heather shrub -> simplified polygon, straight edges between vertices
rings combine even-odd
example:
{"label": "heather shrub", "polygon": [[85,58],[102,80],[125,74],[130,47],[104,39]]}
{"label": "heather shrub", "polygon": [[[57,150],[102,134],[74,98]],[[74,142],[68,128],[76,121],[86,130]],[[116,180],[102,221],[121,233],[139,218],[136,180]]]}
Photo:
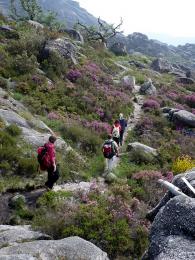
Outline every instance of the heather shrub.
{"label": "heather shrub", "polygon": [[160,199],[163,195],[164,192],[162,188],[161,189],[159,185],[157,182],[158,179],[162,179],[164,178],[161,172],[150,170],[152,171],[142,171],[134,174],[132,178],[137,181],[137,182],[139,186],[132,190],[133,195],[142,200],[151,206],[155,206],[156,204]]}
{"label": "heather shrub", "polygon": [[152,99],[148,99],[144,102],[143,107],[145,109],[159,109],[160,107],[160,103],[159,105],[158,101]]}
{"label": "heather shrub", "polygon": [[178,92],[174,91],[170,92],[169,92],[165,95],[172,100],[176,101],[178,98]]}
{"label": "heather shrub", "polygon": [[75,69],[73,70],[74,69],[70,70],[67,74],[67,77],[70,81],[74,83],[80,78],[81,78],[82,75],[80,71]]}
{"label": "heather shrub", "polygon": [[179,157],[173,162],[172,169],[172,170],[174,173],[175,174],[183,173],[187,171],[188,170],[193,169],[191,168],[195,167],[195,160],[193,160],[190,156],[186,155],[184,155]]}
{"label": "heather shrub", "polygon": [[147,245],[147,229],[140,226],[143,220],[142,211],[143,209],[141,204],[138,200],[132,199],[124,193],[125,188],[113,187],[114,193],[104,194],[100,195],[98,188],[93,191],[88,192],[84,197],[81,193],[81,201],[84,199],[85,204],[81,203],[72,203],[67,200],[61,201],[52,198],[59,195],[53,194],[45,194],[43,198],[38,199],[49,205],[50,205],[49,201],[54,202],[54,207],[44,208],[37,209],[33,222],[33,226],[51,235],[56,239],[76,235],[94,243],[96,245],[108,253],[112,259],[118,256],[124,255],[135,258],[140,257],[144,251]]}
{"label": "heather shrub", "polygon": [[106,134],[110,133],[111,129],[111,127],[108,123],[99,121],[96,120],[91,122],[85,120],[82,122],[83,126],[96,132],[102,136],[106,136]]}
{"label": "heather shrub", "polygon": [[54,112],[50,112],[47,116],[49,120],[58,120],[59,118],[59,117],[58,113]]}
{"label": "heather shrub", "polygon": [[154,128],[154,124],[152,118],[148,117],[145,117],[140,120],[139,121],[136,126],[135,129],[135,133],[136,131],[137,135],[141,135],[145,133],[146,131],[151,130]]}
{"label": "heather shrub", "polygon": [[192,108],[195,108],[195,94],[192,94],[187,96],[186,95],[185,100],[186,104]]}

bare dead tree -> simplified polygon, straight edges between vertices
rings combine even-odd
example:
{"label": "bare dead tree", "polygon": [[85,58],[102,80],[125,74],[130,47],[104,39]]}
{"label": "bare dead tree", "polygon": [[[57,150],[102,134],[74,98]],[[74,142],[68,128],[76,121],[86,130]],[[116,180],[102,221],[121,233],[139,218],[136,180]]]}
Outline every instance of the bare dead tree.
{"label": "bare dead tree", "polygon": [[108,40],[116,35],[116,34],[121,33],[123,32],[118,30],[120,29],[120,28],[123,23],[122,17],[119,24],[115,26],[112,24],[110,25],[100,19],[100,16],[98,19],[98,26],[87,26],[83,24],[78,21],[77,24],[77,25],[83,29],[86,35],[86,38],[90,41],[100,41],[106,45],[107,45]]}

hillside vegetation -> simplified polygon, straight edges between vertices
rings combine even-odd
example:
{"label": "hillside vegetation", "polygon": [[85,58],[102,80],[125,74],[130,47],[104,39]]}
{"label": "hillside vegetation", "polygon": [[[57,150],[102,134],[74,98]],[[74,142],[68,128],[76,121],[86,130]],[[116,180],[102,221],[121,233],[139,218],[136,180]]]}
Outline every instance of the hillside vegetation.
{"label": "hillside vegetation", "polygon": [[[195,103],[195,84],[187,85],[178,83],[174,75],[154,72],[150,67],[154,57],[138,55],[116,56],[98,42],[88,42],[82,43],[74,40],[65,33],[50,29],[46,26],[42,28],[33,26],[26,21],[13,22],[0,15],[0,26],[6,25],[13,29],[4,31],[0,36],[0,88],[7,93],[0,98],[0,109],[6,109],[6,100],[12,98],[25,107],[25,111],[20,111],[20,116],[33,126],[32,118],[35,117],[41,120],[73,148],[63,156],[61,152],[57,152],[57,159],[60,165],[61,176],[59,183],[86,181],[91,181],[94,177],[90,190],[84,193],[80,191],[74,193],[61,190],[57,192],[53,191],[45,192],[38,200],[35,207],[28,207],[22,196],[12,208],[10,217],[3,222],[8,224],[32,224],[34,228],[42,231],[50,235],[55,239],[71,236],[79,236],[90,241],[108,253],[110,259],[119,259],[123,257],[127,259],[140,259],[148,244],[148,229],[150,225],[145,218],[147,210],[154,206],[164,193],[163,189],[158,186],[157,179],[162,178],[170,181],[174,175],[182,172],[194,166],[195,150],[195,139],[181,130],[189,130],[193,131],[193,127],[178,125],[168,119],[162,112],[162,107],[178,108],[194,113]],[[25,141],[20,127],[14,124],[7,125],[1,116],[0,123],[0,192],[34,189],[43,185],[45,177],[37,173],[36,148]],[[146,95],[142,109],[142,115],[133,131],[129,132],[125,145],[120,150],[126,154],[121,156],[120,163],[113,171],[117,179],[101,189],[96,179],[104,173],[104,159],[102,155],[101,148],[103,142],[111,128],[113,122],[121,111],[127,119],[133,112],[133,102],[136,98],[132,88],[124,84],[123,76],[134,76],[138,85],[142,85],[148,78],[152,79],[157,91],[156,95]],[[55,51],[46,56],[44,51],[48,43],[60,38],[72,44],[76,48],[75,59],[67,58]],[[139,142],[156,149],[157,156],[147,155],[140,150],[130,153],[126,153],[128,142]],[[132,60],[144,64],[144,68],[141,69],[132,64]],[[78,160],[78,154],[82,159]]]}

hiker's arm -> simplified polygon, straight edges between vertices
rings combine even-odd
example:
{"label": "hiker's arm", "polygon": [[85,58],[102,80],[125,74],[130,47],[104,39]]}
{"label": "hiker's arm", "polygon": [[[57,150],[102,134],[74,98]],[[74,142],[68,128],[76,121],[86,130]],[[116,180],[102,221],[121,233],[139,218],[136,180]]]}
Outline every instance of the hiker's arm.
{"label": "hiker's arm", "polygon": [[54,169],[54,173],[56,170],[56,159],[55,154],[55,150],[52,146],[52,149],[50,151],[50,157],[51,163]]}

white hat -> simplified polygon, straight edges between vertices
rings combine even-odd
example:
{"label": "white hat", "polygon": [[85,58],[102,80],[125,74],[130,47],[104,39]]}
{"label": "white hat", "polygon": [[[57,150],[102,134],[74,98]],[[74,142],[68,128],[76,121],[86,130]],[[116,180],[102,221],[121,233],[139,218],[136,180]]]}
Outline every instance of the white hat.
{"label": "white hat", "polygon": [[123,114],[121,112],[119,115],[120,118],[123,118]]}

